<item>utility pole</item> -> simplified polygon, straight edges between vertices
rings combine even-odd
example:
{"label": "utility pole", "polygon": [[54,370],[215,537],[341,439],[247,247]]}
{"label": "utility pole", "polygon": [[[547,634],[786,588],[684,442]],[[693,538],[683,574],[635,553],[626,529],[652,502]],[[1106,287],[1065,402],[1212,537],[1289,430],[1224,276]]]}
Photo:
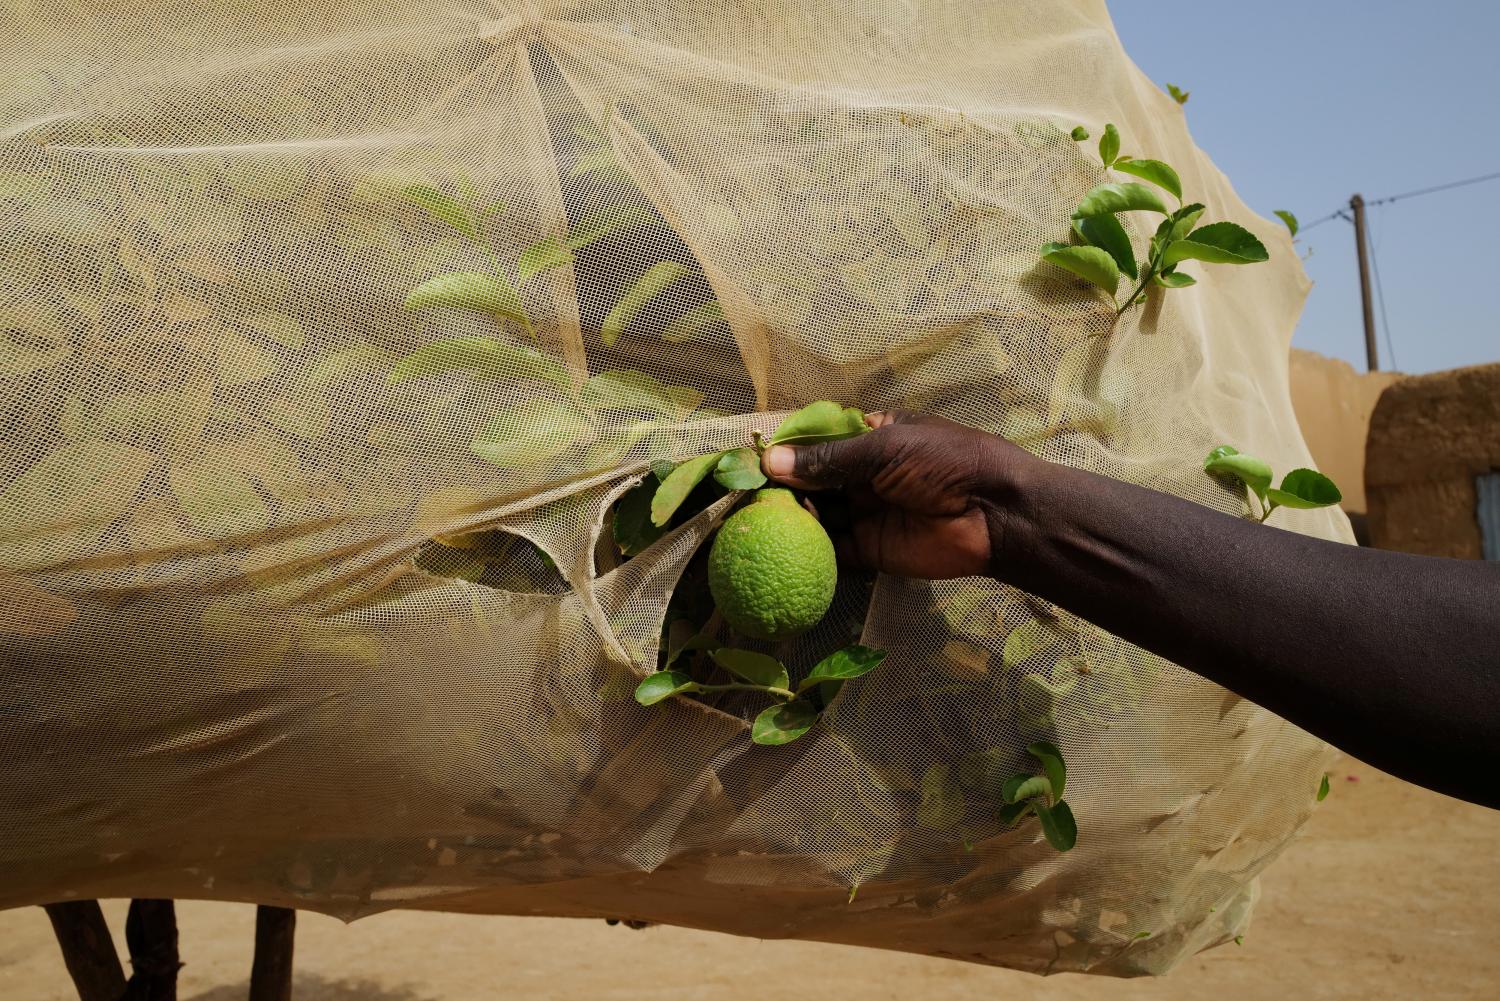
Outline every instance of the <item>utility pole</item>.
{"label": "utility pole", "polygon": [[1375,324],[1372,300],[1365,217],[1365,203],[1361,194],[1356,193],[1351,198],[1349,205],[1353,213],[1361,291],[1368,370],[1372,372],[1379,369]]}

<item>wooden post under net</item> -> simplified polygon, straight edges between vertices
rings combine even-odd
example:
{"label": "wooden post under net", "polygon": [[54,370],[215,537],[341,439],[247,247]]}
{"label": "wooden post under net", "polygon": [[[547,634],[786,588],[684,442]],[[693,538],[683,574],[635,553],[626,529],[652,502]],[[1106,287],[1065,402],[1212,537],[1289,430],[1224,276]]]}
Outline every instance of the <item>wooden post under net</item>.
{"label": "wooden post under net", "polygon": [[176,1001],[176,981],[180,966],[174,902],[170,900],[135,899],[131,901],[126,921],[126,941],[131,956],[132,974],[119,1001]]}
{"label": "wooden post under net", "polygon": [[296,912],[292,909],[259,905],[256,917],[255,943],[250,986],[249,1001],[290,1001],[292,994],[292,977]]}
{"label": "wooden post under net", "polygon": [[97,900],[82,900],[45,905],[44,909],[51,922],[67,968],[81,1001],[119,1001],[127,985],[121,963]]}

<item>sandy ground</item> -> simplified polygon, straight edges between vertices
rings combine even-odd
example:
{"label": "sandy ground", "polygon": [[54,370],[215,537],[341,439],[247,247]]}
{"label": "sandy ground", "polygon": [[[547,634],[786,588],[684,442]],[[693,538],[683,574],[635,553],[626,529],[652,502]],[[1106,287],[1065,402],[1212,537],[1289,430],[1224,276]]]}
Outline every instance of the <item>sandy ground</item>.
{"label": "sandy ground", "polygon": [[[721,1001],[764,996],[766,972],[794,973],[797,995],[825,999],[993,999],[1205,1001],[1312,1001],[1316,999],[1494,999],[1500,992],[1500,814],[1425,792],[1349,760],[1335,774],[1332,793],[1299,840],[1265,876],[1263,902],[1243,946],[1224,946],[1188,961],[1166,979],[1124,981],[1067,974],[1049,979],[962,963],[864,949],[799,942],[764,942],[665,927],[634,931],[601,922],[403,913],[378,915],[349,926],[319,915],[298,916],[296,1001],[487,1001],[498,997],[602,1001],[641,999]],[[246,905],[180,903],[182,1001],[240,1001],[246,997],[255,910]],[[0,912],[0,997],[7,1001],[73,1001],[74,995],[44,913],[34,908]],[[104,906],[123,956],[124,903],[113,900]]]}

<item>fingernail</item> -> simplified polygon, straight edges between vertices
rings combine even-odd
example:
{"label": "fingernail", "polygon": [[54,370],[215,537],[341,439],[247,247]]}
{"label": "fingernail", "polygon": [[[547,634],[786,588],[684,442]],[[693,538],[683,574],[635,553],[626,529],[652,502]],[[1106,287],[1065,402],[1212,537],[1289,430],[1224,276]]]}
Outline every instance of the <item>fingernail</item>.
{"label": "fingernail", "polygon": [[789,446],[777,445],[768,449],[763,458],[762,466],[765,473],[774,478],[782,478],[792,474],[795,467],[794,453]]}

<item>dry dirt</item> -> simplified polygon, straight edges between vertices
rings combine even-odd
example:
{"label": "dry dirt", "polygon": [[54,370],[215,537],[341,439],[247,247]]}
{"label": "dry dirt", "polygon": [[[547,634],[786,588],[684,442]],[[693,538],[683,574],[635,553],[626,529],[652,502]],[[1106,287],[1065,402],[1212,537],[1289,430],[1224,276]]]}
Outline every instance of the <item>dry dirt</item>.
{"label": "dry dirt", "polygon": [[[1500,991],[1500,813],[1440,797],[1346,760],[1333,777],[1333,792],[1300,838],[1266,875],[1261,907],[1243,946],[1226,946],[1191,959],[1166,979],[1124,981],[1067,974],[1049,979],[949,961],[840,946],[795,942],[763,942],[666,927],[634,931],[601,922],[391,912],[347,926],[318,914],[299,916],[295,1001],[487,1001],[494,998],[719,1001],[764,997],[768,972],[800,996],[823,999],[993,999],[1205,1001],[1314,1001],[1318,999],[1494,999]],[[254,912],[248,905],[180,903],[183,1001],[240,1001],[246,997]],[[72,990],[43,911],[33,908],[0,912],[0,997],[7,1001],[73,1001]],[[104,905],[122,955],[123,901]]]}

